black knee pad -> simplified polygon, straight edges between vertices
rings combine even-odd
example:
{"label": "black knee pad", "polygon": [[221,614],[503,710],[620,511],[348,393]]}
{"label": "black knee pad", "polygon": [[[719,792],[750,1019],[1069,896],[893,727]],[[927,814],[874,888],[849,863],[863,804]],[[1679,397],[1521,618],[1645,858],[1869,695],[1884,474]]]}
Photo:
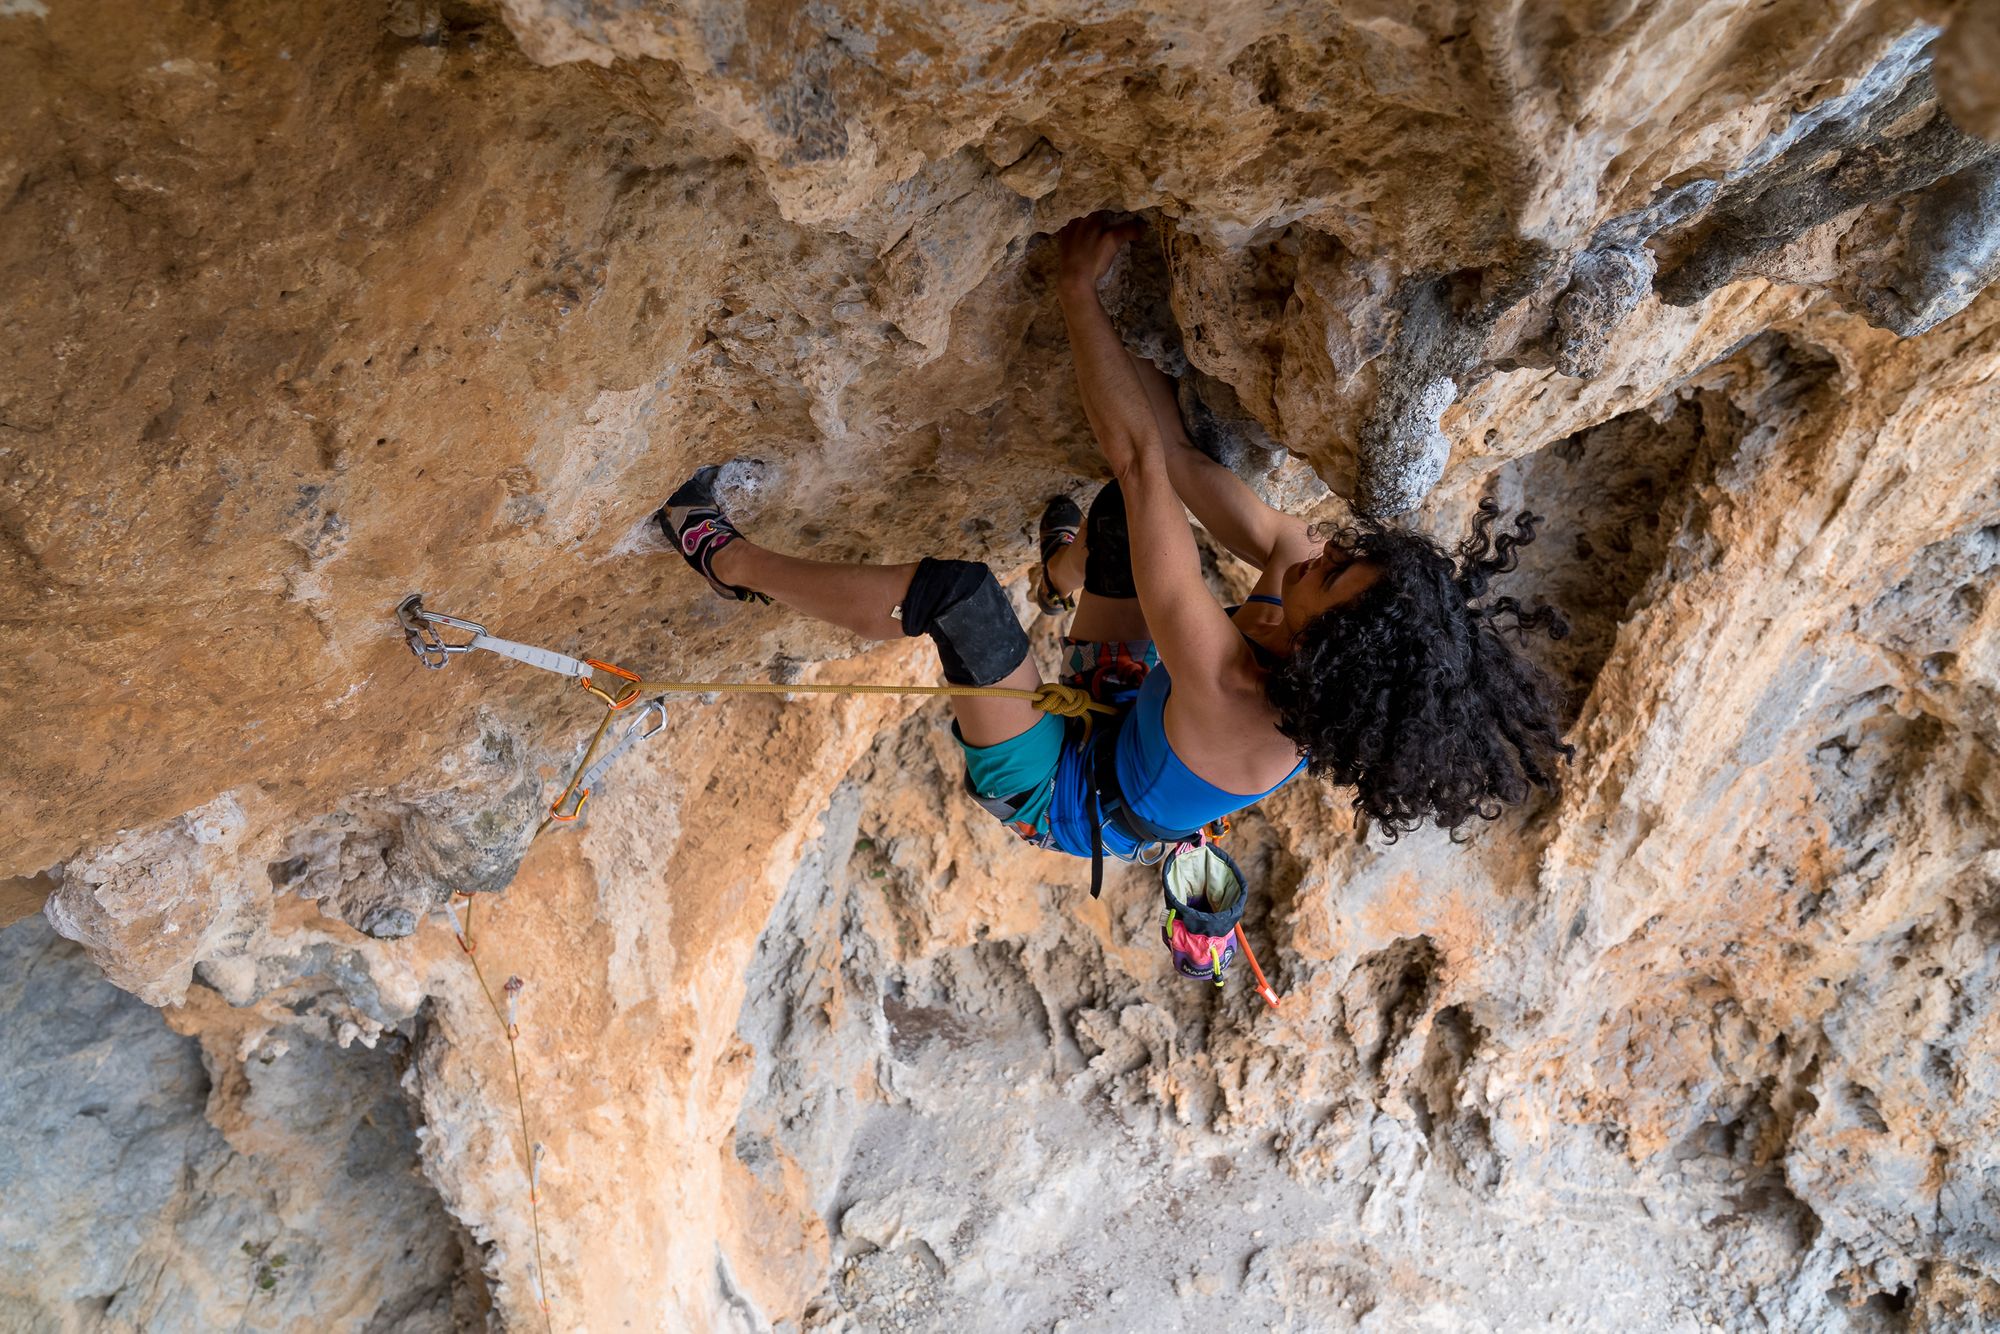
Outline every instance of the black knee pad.
{"label": "black knee pad", "polygon": [[1103,486],[1093,501],[1085,523],[1086,564],[1083,588],[1090,594],[1112,598],[1133,598],[1138,596],[1131,568],[1126,512],[1119,483],[1114,479]]}
{"label": "black knee pad", "polygon": [[905,636],[929,635],[937,646],[946,679],[953,684],[987,686],[1004,678],[1026,659],[1029,646],[1027,636],[991,570],[983,563],[926,559],[921,561],[903,600],[901,620]]}

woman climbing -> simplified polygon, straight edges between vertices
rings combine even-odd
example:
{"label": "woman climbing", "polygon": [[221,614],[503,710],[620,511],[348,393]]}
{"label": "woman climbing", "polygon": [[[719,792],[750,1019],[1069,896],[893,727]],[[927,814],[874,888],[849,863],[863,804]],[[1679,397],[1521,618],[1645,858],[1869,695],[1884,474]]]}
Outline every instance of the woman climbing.
{"label": "woman climbing", "polygon": [[[1303,522],[1264,505],[1240,479],[1190,445],[1167,377],[1127,352],[1097,297],[1097,283],[1133,230],[1087,217],[1059,233],[1059,288],[1086,415],[1115,479],[1098,493],[1087,520],[1060,496],[1044,513],[1036,601],[1046,610],[1064,609],[1081,589],[1065,646],[1065,679],[1126,710],[1087,741],[1082,728],[1014,698],[953,698],[954,731],[967,757],[967,785],[980,802],[1035,846],[1131,859],[1150,844],[1176,841],[1280,788],[1303,770],[1355,789],[1354,806],[1393,835],[1429,818],[1449,830],[1553,785],[1552,756],[1565,755],[1552,683],[1503,638],[1497,617],[1560,636],[1565,627],[1549,608],[1526,614],[1512,598],[1479,605],[1491,575],[1514,568],[1513,550],[1533,539],[1534,516],[1521,514],[1511,535],[1490,536],[1498,509],[1487,503],[1456,560],[1432,539],[1364,519],[1321,542]],[[680,488],[657,515],[667,536],[722,597],[772,599],[870,639],[929,635],[951,683],[1035,688],[1040,679],[1023,629],[986,565],[940,558],[893,566],[821,563],[771,551],[744,538],[717,505],[712,466]],[[1243,606],[1226,610],[1209,594],[1183,506],[1225,547],[1262,572]]]}

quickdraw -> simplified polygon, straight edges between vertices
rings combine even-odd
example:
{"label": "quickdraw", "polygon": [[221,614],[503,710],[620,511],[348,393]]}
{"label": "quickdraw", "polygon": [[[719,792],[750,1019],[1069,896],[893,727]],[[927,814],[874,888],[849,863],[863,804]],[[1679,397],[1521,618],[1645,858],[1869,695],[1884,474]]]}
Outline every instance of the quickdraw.
{"label": "quickdraw", "polygon": [[[550,809],[548,820],[554,823],[572,823],[578,818],[589,795],[616,761],[636,743],[649,740],[665,727],[666,713],[664,697],[655,697],[644,704],[620,738],[610,749],[581,771]],[[574,796],[574,803],[566,814],[561,812]]]}
{"label": "quickdraw", "polygon": [[[423,608],[421,594],[412,594],[397,606],[396,615],[410,648],[427,669],[440,670],[448,666],[453,657],[482,649],[577,681],[581,688],[602,700],[611,710],[621,710],[638,699],[640,677],[613,664],[595,659],[580,659],[554,651],[490,635],[482,624]],[[594,674],[600,671],[626,681],[627,685],[616,696],[594,682]],[[469,633],[473,638],[463,643],[449,643],[441,631],[448,628]]]}
{"label": "quickdraw", "polygon": [[[595,755],[612,716],[651,693],[701,693],[977,695],[1021,698],[1043,712],[1083,719],[1087,727],[1092,714],[1114,714],[1117,710],[1090,697],[1086,690],[1049,682],[1032,689],[998,687],[746,682],[697,682],[651,681],[605,660],[577,657],[491,635],[481,623],[425,609],[421,594],[411,594],[396,606],[396,618],[410,650],[428,670],[442,670],[456,657],[481,649],[571,679],[606,705],[607,711],[578,766],[536,831],[537,836],[550,825],[573,823],[610,764],[636,741],[650,738],[664,727],[664,699],[652,699],[641,713],[639,723],[657,706],[655,721],[642,727],[637,722],[601,761]],[[458,631],[471,636],[462,642],[447,640],[445,631]],[[623,684],[600,685],[599,673]]]}

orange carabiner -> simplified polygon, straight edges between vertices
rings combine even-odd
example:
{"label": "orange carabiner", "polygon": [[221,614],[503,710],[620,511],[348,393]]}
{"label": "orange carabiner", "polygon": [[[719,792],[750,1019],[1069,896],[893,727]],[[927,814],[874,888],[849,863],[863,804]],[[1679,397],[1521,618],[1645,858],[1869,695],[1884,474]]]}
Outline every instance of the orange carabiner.
{"label": "orange carabiner", "polygon": [[640,684],[643,678],[611,663],[586,658],[586,664],[596,670],[603,671],[632,683],[629,689],[616,698],[594,683],[590,678],[582,677],[577,678],[580,686],[588,692],[603,700],[612,711],[619,711],[636,701],[640,693]]}
{"label": "orange carabiner", "polygon": [[579,818],[585,802],[590,794],[590,788],[575,790],[575,806],[568,815],[561,814],[561,808],[572,793],[566,792],[550,807],[549,818],[551,822],[564,824],[573,822]]}

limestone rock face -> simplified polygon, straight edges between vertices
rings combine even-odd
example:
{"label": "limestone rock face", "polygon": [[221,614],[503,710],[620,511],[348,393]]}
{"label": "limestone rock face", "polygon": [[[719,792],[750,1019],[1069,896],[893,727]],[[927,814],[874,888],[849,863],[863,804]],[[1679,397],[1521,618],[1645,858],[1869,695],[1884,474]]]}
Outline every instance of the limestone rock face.
{"label": "limestone rock face", "polygon": [[[2000,1319],[2000,1026],[2000,296],[2000,70],[1991,3],[1464,6],[430,3],[182,8],[84,0],[0,6],[0,68],[14,113],[0,134],[0,664],[5,934],[0,1323],[29,1328],[433,1329],[483,1322],[554,1328],[1976,1328]],[[1367,510],[1456,536],[1484,498],[1547,516],[1501,593],[1563,606],[1575,634],[1535,649],[1571,688],[1576,758],[1563,793],[1452,841],[1358,829],[1344,793],[1299,783],[1241,821],[1231,843],[1256,887],[1247,927],[1284,1005],[1174,977],[1139,868],[1089,900],[1077,862],[1027,851],[965,798],[939,706],[883,696],[682,696],[591,793],[580,822],[532,835],[603,710],[562,678],[477,652],[424,671],[392,615],[406,594],[507,637],[680,680],[930,681],[929,653],[718,600],[660,543],[648,515],[697,464],[718,462],[731,514],[771,544],[836,560],[956,555],[1023,572],[1042,499],[1105,477],[1075,396],[1045,234],[1095,208],[1147,221],[1104,289],[1131,346],[1175,372],[1192,434],[1276,502],[1323,519]]]}
{"label": "limestone rock face", "polygon": [[175,1033],[161,1014],[111,986],[78,948],[33,918],[0,932],[0,1000],[9,1021],[0,1032],[0,1183],[9,1203],[0,1223],[0,1323],[17,1330],[79,1328],[183,1329],[372,1327],[446,1331],[475,1320],[487,1304],[476,1261],[429,1185],[413,1171],[416,1145],[408,1100],[396,1082],[399,1040],[342,1050],[310,1019],[248,1045],[232,1046],[226,1005],[198,1041]]}

